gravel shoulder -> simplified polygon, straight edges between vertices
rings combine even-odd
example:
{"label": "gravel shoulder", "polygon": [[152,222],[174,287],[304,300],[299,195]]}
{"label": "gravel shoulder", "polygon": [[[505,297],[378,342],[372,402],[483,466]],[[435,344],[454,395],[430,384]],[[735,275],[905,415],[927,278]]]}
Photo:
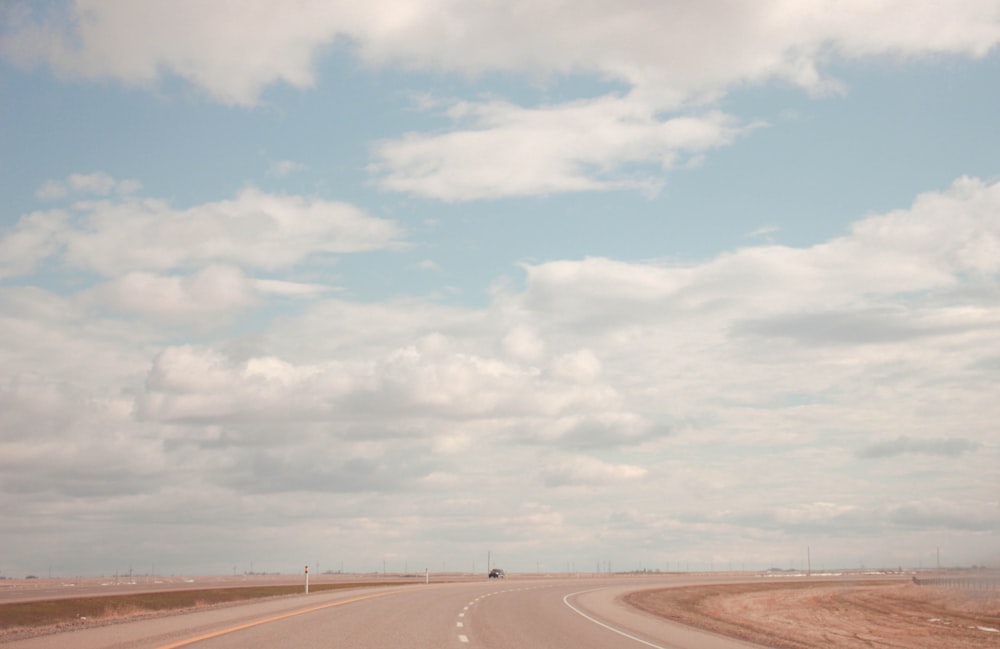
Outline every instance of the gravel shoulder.
{"label": "gravel shoulder", "polygon": [[626,595],[625,601],[636,608],[681,623],[778,649],[897,649],[981,649],[985,647],[1000,647],[1000,591],[978,592],[938,586],[919,586],[911,582],[890,581],[814,581],[790,583],[759,583],[701,586],[640,591]]}

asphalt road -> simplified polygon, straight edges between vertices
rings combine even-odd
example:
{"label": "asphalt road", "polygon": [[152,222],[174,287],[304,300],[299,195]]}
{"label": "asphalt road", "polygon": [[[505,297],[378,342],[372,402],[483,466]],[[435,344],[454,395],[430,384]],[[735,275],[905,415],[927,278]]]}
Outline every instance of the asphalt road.
{"label": "asphalt road", "polygon": [[345,591],[325,592],[96,627],[5,643],[5,649],[177,649],[330,648],[371,649],[644,649],[743,649],[756,646],[675,625],[624,606],[617,597],[628,591],[705,581],[694,578],[602,578],[568,579],[512,579],[463,583],[376,587]]}

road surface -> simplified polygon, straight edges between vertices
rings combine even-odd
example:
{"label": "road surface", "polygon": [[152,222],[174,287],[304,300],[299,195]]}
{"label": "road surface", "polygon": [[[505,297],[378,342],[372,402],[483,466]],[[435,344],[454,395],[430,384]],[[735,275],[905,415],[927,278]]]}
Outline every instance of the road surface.
{"label": "road surface", "polygon": [[618,596],[628,591],[701,582],[692,578],[604,578],[512,579],[462,583],[374,587],[345,591],[332,591],[94,627],[5,643],[5,649],[181,649],[240,649],[292,647],[299,649],[341,648],[362,649],[747,649],[756,645],[707,634],[644,614],[621,603]]}

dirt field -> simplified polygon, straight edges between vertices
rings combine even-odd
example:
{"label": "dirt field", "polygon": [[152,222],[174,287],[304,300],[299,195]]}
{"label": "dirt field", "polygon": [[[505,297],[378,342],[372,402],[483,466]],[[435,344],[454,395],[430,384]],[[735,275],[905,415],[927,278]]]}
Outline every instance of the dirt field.
{"label": "dirt field", "polygon": [[770,582],[643,591],[626,596],[626,601],[640,609],[690,625],[741,638],[777,649],[980,649],[984,647],[1000,647],[1000,592],[978,592],[938,586],[922,586],[896,580],[847,582],[841,581],[781,583]]}

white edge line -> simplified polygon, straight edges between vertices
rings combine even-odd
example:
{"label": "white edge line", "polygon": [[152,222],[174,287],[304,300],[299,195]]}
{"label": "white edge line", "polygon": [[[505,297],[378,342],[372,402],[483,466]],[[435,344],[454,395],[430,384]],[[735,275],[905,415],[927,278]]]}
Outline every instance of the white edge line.
{"label": "white edge line", "polygon": [[563,599],[564,604],[579,615],[596,624],[613,632],[655,649],[670,649],[650,642],[636,636],[609,625],[585,613],[569,602],[569,598],[589,592],[597,590],[601,590],[601,588],[596,588],[567,594]]}

